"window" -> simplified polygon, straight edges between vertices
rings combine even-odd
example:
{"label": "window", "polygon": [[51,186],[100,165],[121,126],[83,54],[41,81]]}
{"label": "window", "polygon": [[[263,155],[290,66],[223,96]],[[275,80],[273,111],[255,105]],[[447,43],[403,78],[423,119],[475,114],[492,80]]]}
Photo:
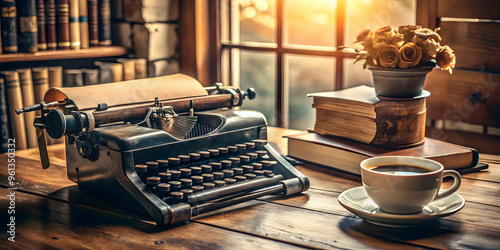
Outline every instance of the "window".
{"label": "window", "polygon": [[374,29],[388,25],[395,27],[405,24],[415,24],[415,0],[391,0],[385,1],[365,0],[216,0],[220,37],[216,37],[217,50],[220,54],[220,62],[217,63],[222,82],[231,83],[244,89],[254,87],[257,92],[257,99],[245,102],[242,108],[247,108],[261,111],[267,117],[269,125],[301,129],[312,128],[315,120],[314,111],[311,107],[312,100],[306,97],[307,93],[335,90],[364,84],[371,85],[371,73],[362,69],[362,63],[352,65],[357,55],[351,52],[335,51],[338,45],[351,45],[356,34],[366,28]]}

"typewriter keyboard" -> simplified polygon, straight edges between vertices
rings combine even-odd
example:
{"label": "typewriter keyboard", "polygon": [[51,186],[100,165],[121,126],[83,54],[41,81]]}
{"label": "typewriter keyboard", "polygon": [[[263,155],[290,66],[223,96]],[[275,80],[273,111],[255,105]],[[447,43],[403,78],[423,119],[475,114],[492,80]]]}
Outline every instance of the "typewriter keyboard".
{"label": "typewriter keyboard", "polygon": [[278,163],[272,160],[263,146],[268,142],[264,140],[254,140],[250,142],[196,152],[158,160],[135,165],[135,171],[147,187],[162,200],[168,204],[173,204],[183,202],[191,204],[198,204],[232,196],[242,192],[249,192],[256,189],[272,185],[281,181],[284,177],[272,168]]}

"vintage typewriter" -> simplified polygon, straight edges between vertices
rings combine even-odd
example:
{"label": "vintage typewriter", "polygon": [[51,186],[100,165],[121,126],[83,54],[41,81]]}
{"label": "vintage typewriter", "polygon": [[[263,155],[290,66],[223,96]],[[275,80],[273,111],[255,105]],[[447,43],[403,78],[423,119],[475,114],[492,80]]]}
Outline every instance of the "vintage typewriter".
{"label": "vintage typewriter", "polygon": [[220,84],[205,88],[194,79],[182,74],[75,88],[50,89],[46,94],[43,103],[23,108],[18,113],[41,110],[33,125],[38,128],[38,140],[42,165],[45,169],[50,166],[45,141],[45,132],[54,139],[66,136],[67,177],[77,184],[82,191],[124,208],[152,218],[159,227],[189,221],[192,217],[210,211],[267,195],[291,195],[308,190],[309,180],[267,143],[267,124],[264,116],[258,112],[238,109],[244,98],[253,99],[255,93],[251,88],[246,91],[233,87],[225,87]]}

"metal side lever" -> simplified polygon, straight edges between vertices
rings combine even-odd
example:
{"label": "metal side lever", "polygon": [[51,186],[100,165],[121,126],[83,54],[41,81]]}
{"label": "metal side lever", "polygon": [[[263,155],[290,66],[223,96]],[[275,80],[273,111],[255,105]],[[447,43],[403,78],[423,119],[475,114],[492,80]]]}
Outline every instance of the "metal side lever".
{"label": "metal side lever", "polygon": [[37,133],[37,140],[39,149],[40,157],[43,169],[45,169],[49,168],[50,164],[47,148],[46,144],[45,135],[45,130],[37,127],[36,129]]}

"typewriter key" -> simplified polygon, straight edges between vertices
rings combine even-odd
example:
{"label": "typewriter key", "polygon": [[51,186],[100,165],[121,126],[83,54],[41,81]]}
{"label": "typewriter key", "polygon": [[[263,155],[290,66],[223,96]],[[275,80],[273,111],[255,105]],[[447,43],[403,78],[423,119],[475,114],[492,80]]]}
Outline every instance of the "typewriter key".
{"label": "typewriter key", "polygon": [[247,146],[244,144],[236,144],[235,146],[237,147],[239,151],[244,150],[245,150]]}
{"label": "typewriter key", "polygon": [[182,177],[186,178],[187,177],[188,179],[191,174],[191,169],[189,168],[182,168],[178,170],[181,172],[181,179]]}
{"label": "typewriter key", "polygon": [[229,159],[232,163],[232,165],[235,165],[240,163],[240,158],[236,157],[230,157]]}
{"label": "typewriter key", "polygon": [[224,177],[224,173],[222,172],[214,172],[212,173],[213,175],[215,180],[222,180]]}
{"label": "typewriter key", "polygon": [[163,198],[167,197],[168,193],[170,190],[170,184],[166,183],[159,183],[156,188],[160,197],[160,198],[164,199]]}
{"label": "typewriter key", "polygon": [[256,175],[251,173],[247,173],[243,175],[248,179],[255,179],[256,177]]}
{"label": "typewriter key", "polygon": [[234,175],[242,175],[243,173],[243,168],[232,168],[231,170],[233,171]]}
{"label": "typewriter key", "polygon": [[234,173],[232,170],[224,169],[226,170],[222,170],[223,174],[224,174],[224,178],[228,178],[233,177]]}
{"label": "typewriter key", "polygon": [[196,160],[200,159],[201,155],[197,153],[189,153],[188,155],[190,156],[192,160]]}
{"label": "typewriter key", "polygon": [[222,164],[219,162],[212,162],[208,164],[212,167],[212,171],[220,171],[221,169]]}
{"label": "typewriter key", "polygon": [[247,155],[240,155],[239,157],[241,160],[241,162],[245,162],[245,163],[250,161],[250,157]]}
{"label": "typewriter key", "polygon": [[212,170],[212,165],[201,165],[200,167],[202,168],[202,172],[205,173],[210,173]]}
{"label": "typewriter key", "polygon": [[156,162],[158,163],[159,171],[159,172],[163,172],[167,170],[168,166],[168,160],[157,160]]}
{"label": "typewriter key", "polygon": [[206,151],[199,151],[201,152],[197,152],[201,155],[201,158],[205,159],[210,157],[210,152]]}
{"label": "typewriter key", "polygon": [[246,145],[248,149],[252,149],[255,148],[255,143],[253,142],[246,142],[245,145]]}
{"label": "typewriter key", "polygon": [[228,184],[232,184],[236,183],[236,180],[232,178],[226,178],[223,180],[227,183],[226,184],[230,185]]}
{"label": "typewriter key", "polygon": [[184,179],[180,179],[181,184],[181,188],[190,188],[192,185],[192,179],[182,178]]}
{"label": "typewriter key", "polygon": [[256,153],[247,153],[247,156],[251,159],[249,160],[254,160],[258,158],[258,154]]}
{"label": "typewriter key", "polygon": [[195,185],[201,185],[203,183],[203,179],[205,179],[201,176],[191,176],[191,178],[194,186]]}
{"label": "typewriter key", "polygon": [[225,186],[226,182],[223,180],[216,180],[212,183],[214,183],[216,187],[220,187]]}
{"label": "typewriter key", "polygon": [[228,148],[227,146],[228,150],[230,153],[234,153],[238,151],[238,148],[235,146],[228,146]]}
{"label": "typewriter key", "polygon": [[204,186],[205,190],[207,190],[215,188],[215,184],[211,182],[209,182],[201,184]]}
{"label": "typewriter key", "polygon": [[157,176],[150,176],[152,177],[147,177],[147,185],[150,186],[155,186],[159,184],[160,184],[161,178]]}
{"label": "typewriter key", "polygon": [[192,186],[191,188],[195,193],[198,192],[203,191],[204,190],[204,186]]}
{"label": "typewriter key", "polygon": [[192,190],[194,189],[183,189],[179,191],[182,192],[184,195],[185,196],[191,195],[194,191]]}
{"label": "typewriter key", "polygon": [[178,165],[180,163],[181,159],[177,157],[172,157],[168,158],[169,165],[172,166]]}
{"label": "typewriter key", "polygon": [[221,148],[216,148],[219,150],[220,154],[227,154],[229,150],[227,149],[229,148],[223,147],[219,147]]}
{"label": "typewriter key", "polygon": [[258,154],[258,156],[260,156],[261,157],[267,155],[267,151],[263,150],[259,150],[254,152]]}
{"label": "typewriter key", "polygon": [[189,162],[191,157],[188,155],[179,155],[178,157],[182,163],[184,163]]}
{"label": "typewriter key", "polygon": [[160,174],[159,172],[160,179],[161,177],[161,182],[167,182],[171,180],[171,173],[169,172],[161,172]]}
{"label": "typewriter key", "polygon": [[179,181],[169,181],[168,184],[170,184],[170,189],[173,191],[179,191],[181,187],[181,182]]}
{"label": "typewriter key", "polygon": [[264,175],[264,171],[260,170],[254,170],[253,173],[254,174],[258,176],[263,176]]}
{"label": "typewriter key", "polygon": [[257,147],[261,147],[267,144],[267,140],[260,139],[256,139],[251,141],[254,142]]}
{"label": "typewriter key", "polygon": [[252,163],[251,165],[253,166],[254,170],[258,170],[262,169],[262,164],[260,163]]}
{"label": "typewriter key", "polygon": [[171,170],[168,172],[170,172],[172,177],[171,178],[171,179],[176,180],[178,180],[180,178],[181,172],[182,171],[176,170]]}
{"label": "typewriter key", "polygon": [[173,192],[170,193],[171,197],[171,200],[174,202],[178,202],[182,200],[184,196],[185,195],[181,192],[177,191]]}
{"label": "typewriter key", "polygon": [[221,161],[220,161],[222,169],[223,168],[229,168],[232,164],[233,163],[229,160],[223,160]]}
{"label": "typewriter key", "polygon": [[202,174],[203,180],[205,182],[210,182],[214,180],[214,176],[212,174],[206,173],[204,174]]}
{"label": "typewriter key", "polygon": [[269,168],[271,165],[271,161],[265,160],[264,160],[260,162],[264,168]]}
{"label": "typewriter key", "polygon": [[202,168],[198,166],[192,166],[190,167],[191,171],[191,174],[196,175],[201,174],[202,172]]}
{"label": "typewriter key", "polygon": [[266,177],[270,177],[274,176],[273,172],[270,170],[263,170],[264,174]]}
{"label": "typewriter key", "polygon": [[254,167],[249,165],[243,165],[241,168],[243,169],[244,173],[251,173],[253,171]]}
{"label": "typewriter key", "polygon": [[148,169],[147,165],[142,164],[138,164],[134,166],[136,172],[140,179],[144,182],[146,181],[147,173],[147,169]]}
{"label": "typewriter key", "polygon": [[146,162],[146,164],[148,168],[147,172],[149,176],[156,175],[158,175],[158,165],[160,165],[156,162]]}
{"label": "typewriter key", "polygon": [[234,179],[238,182],[246,180],[246,177],[242,176],[235,176]]}
{"label": "typewriter key", "polygon": [[217,149],[209,149],[208,152],[209,152],[211,156],[218,156],[219,154],[219,150]]}

